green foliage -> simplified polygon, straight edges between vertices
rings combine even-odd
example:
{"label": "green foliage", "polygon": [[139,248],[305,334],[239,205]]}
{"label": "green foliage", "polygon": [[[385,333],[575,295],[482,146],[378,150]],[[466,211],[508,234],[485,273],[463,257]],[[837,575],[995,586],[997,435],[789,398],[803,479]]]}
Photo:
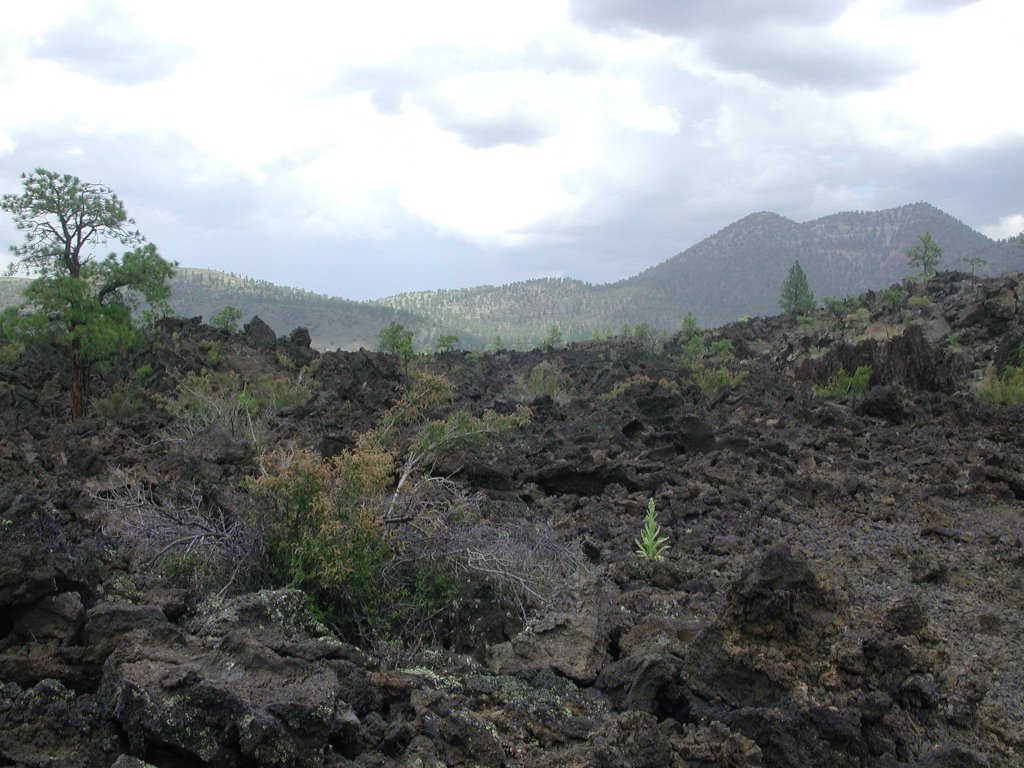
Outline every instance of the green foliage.
{"label": "green foliage", "polygon": [[384,494],[394,469],[394,459],[389,451],[366,444],[325,461],[312,451],[272,451],[262,463],[263,474],[249,483],[252,489],[276,501],[279,513],[265,523],[268,572],[275,583],[299,587],[315,594],[324,590],[353,588],[363,597],[374,576],[390,557],[391,552],[375,514],[372,502]]}
{"label": "green foliage", "polygon": [[457,411],[440,420],[425,423],[410,443],[408,453],[417,467],[431,465],[443,456],[464,452],[480,452],[492,441],[528,424],[533,416],[527,407],[518,407],[513,413],[504,415],[488,410],[478,417],[463,411]]}
{"label": "green foliage", "polygon": [[982,379],[974,386],[974,396],[980,402],[1019,405],[1024,404],[1024,367],[1012,366],[1006,366],[1002,372],[997,374],[991,367]]}
{"label": "green foliage", "polygon": [[734,348],[731,340],[725,339],[721,339],[712,342],[708,348],[708,354],[714,362],[723,363],[732,360],[734,356]]}
{"label": "green foliage", "polygon": [[645,387],[653,383],[661,394],[679,395],[679,384],[664,377],[655,382],[651,377],[644,373],[638,373],[616,383],[611,390],[600,395],[599,400],[608,401],[626,394],[629,390],[635,387]]}
{"label": "green foliage", "polygon": [[681,323],[679,334],[681,342],[685,344],[693,337],[699,335],[701,330],[695,315],[691,312],[687,312]]}
{"label": "green foliage", "polygon": [[10,307],[0,312],[0,363],[13,363],[19,359],[24,350],[24,343],[18,340],[15,326],[19,323],[19,315],[16,308]]}
{"label": "green foliage", "polygon": [[910,263],[921,270],[922,275],[926,278],[934,273],[942,257],[942,249],[933,238],[930,232],[926,231],[915,244],[908,249],[906,254]]}
{"label": "green foliage", "polygon": [[[437,505],[429,478],[421,477],[439,457],[463,451],[480,451],[491,441],[528,422],[530,415],[526,408],[504,416],[489,411],[477,417],[460,410],[430,421],[427,414],[451,398],[451,385],[443,377],[418,373],[397,402],[373,428],[359,437],[354,447],[326,460],[311,451],[272,451],[262,461],[263,474],[250,482],[250,488],[267,501],[258,507],[271,512],[262,522],[266,544],[266,569],[273,583],[297,586],[311,596],[319,612],[342,634],[375,643],[393,640],[419,642],[422,634],[438,627],[439,617],[451,617],[461,586],[453,553],[440,543],[447,535],[446,522],[437,517]],[[416,535],[412,540],[399,537],[394,526],[415,520]],[[407,441],[401,436],[411,428],[415,431]],[[419,508],[430,512],[417,517]]]}
{"label": "green foliage", "polygon": [[700,362],[707,352],[706,342],[701,334],[693,334],[685,343],[682,350],[682,356],[684,360],[692,364]]}
{"label": "green foliage", "polygon": [[143,390],[137,386],[123,384],[112,387],[103,397],[95,399],[94,405],[95,412],[104,419],[116,423],[121,423],[128,419],[136,417],[152,407],[152,403]]}
{"label": "green foliage", "polygon": [[746,379],[749,374],[745,371],[737,372],[725,367],[710,367],[702,366],[694,373],[694,381],[704,394],[709,396],[726,387],[732,387],[736,386]]}
{"label": "green foliage", "polygon": [[850,326],[863,333],[867,328],[870,322],[870,311],[865,307],[860,307],[855,311],[850,319]]}
{"label": "green foliage", "polygon": [[977,268],[981,267],[987,264],[988,260],[984,258],[976,256],[964,256],[960,258],[969,268],[971,276],[974,276]]}
{"label": "green foliage", "polygon": [[655,503],[652,497],[648,502],[644,523],[639,536],[635,539],[636,547],[635,553],[639,558],[657,561],[663,560],[666,552],[670,548],[668,544],[669,538],[663,535],[656,519]]}
{"label": "green foliage", "polygon": [[438,337],[436,345],[437,352],[451,352],[460,341],[458,336],[453,334],[444,334]]}
{"label": "green foliage", "polygon": [[134,376],[137,382],[142,383],[152,375],[154,370],[152,364],[146,363],[137,367],[134,372]]}
{"label": "green foliage", "polygon": [[806,274],[797,259],[792,265],[780,291],[779,306],[783,313],[788,313],[793,311],[806,312],[815,308],[816,304],[813,293],[810,288]]}
{"label": "green foliage", "polygon": [[[22,271],[36,275],[25,291],[21,311],[7,323],[9,331],[23,341],[47,340],[66,348],[71,365],[71,415],[74,420],[86,414],[91,366],[137,343],[141,335],[132,320],[132,311],[142,298],[152,307],[165,306],[174,265],[162,259],[153,244],[146,244],[118,197],[106,186],[82,182],[76,177],[39,169],[22,176],[23,193],[3,195],[0,207],[13,217],[16,228],[24,235],[24,242],[11,249],[17,260],[12,264],[12,272]],[[112,241],[133,248],[120,255],[113,253],[99,259],[93,249]]]}
{"label": "green foliage", "polygon": [[907,304],[908,308],[913,309],[920,309],[931,305],[932,301],[926,296],[913,296],[908,299]]}
{"label": "green foliage", "polygon": [[216,368],[220,365],[221,359],[221,352],[220,345],[215,342],[206,342],[202,345],[205,349],[204,356],[204,361],[207,367],[212,368]]}
{"label": "green foliage", "polygon": [[853,310],[856,305],[856,298],[848,296],[844,298],[827,297],[823,300],[823,304],[828,312],[832,315],[835,320],[840,320]]}
{"label": "green foliage", "polygon": [[1018,349],[1018,365],[1006,365],[1002,371],[997,373],[993,365],[989,367],[981,381],[977,382],[974,388],[974,396],[979,402],[1018,405],[1024,404],[1024,344]]}
{"label": "green foliage", "polygon": [[403,324],[396,322],[392,322],[380,331],[378,337],[378,350],[383,353],[397,356],[406,365],[412,358],[414,353],[413,342],[413,332],[405,329]]}
{"label": "green foliage", "polygon": [[550,397],[556,403],[563,404],[570,399],[569,392],[570,384],[560,363],[556,361],[544,360],[531,368],[525,377],[516,375],[510,395],[519,402],[528,403],[544,396]]}
{"label": "green foliage", "polygon": [[812,328],[816,325],[816,321],[814,317],[806,315],[797,315],[795,319],[797,327],[803,329],[807,329]]}
{"label": "green foliage", "polygon": [[232,333],[237,332],[238,328],[238,323],[243,316],[241,310],[233,306],[227,305],[210,318],[209,325],[215,328]]}
{"label": "green foliage", "polygon": [[262,453],[268,450],[274,417],[282,409],[304,403],[312,393],[312,386],[299,377],[294,380],[267,374],[253,382],[245,382],[233,371],[188,374],[178,385],[175,398],[167,403],[167,409],[175,418],[169,429],[172,438],[184,440],[212,428],[216,428],[234,439],[248,443],[255,452]]}
{"label": "green foliage", "polygon": [[693,381],[705,395],[711,396],[726,386],[735,386],[742,382],[749,374],[745,371],[734,371],[729,366],[734,358],[734,350],[732,342],[727,339],[719,339],[708,344],[701,335],[692,335],[683,348],[680,363],[682,367],[689,369]]}
{"label": "green foliage", "polygon": [[556,324],[552,324],[548,329],[545,336],[541,342],[540,346],[544,349],[551,349],[561,347],[563,343],[563,336],[561,331]]}
{"label": "green foliage", "polygon": [[364,437],[375,445],[392,449],[396,446],[399,432],[404,427],[422,422],[430,411],[451,400],[453,392],[451,384],[445,377],[425,372],[419,372],[412,375],[412,380],[405,388],[401,396],[385,413]]}
{"label": "green foliage", "polygon": [[891,311],[900,311],[906,302],[906,296],[904,292],[897,288],[888,288],[882,290],[880,296],[883,307]]}
{"label": "green foliage", "polygon": [[825,385],[812,387],[812,391],[815,396],[823,397],[849,395],[847,394],[860,395],[867,391],[873,371],[872,366],[859,366],[852,376],[841,370],[836,376],[831,377]]}

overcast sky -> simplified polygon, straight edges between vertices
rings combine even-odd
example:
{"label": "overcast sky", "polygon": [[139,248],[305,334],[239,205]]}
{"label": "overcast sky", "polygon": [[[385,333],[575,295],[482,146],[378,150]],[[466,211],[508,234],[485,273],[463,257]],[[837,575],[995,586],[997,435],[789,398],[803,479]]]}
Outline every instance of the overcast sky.
{"label": "overcast sky", "polygon": [[[409,290],[502,283],[545,276],[571,276],[597,283],[620,279],[665,260],[749,212],[768,210],[802,221],[844,210],[874,210],[924,200],[996,238],[1024,231],[1024,111],[1020,97],[1024,58],[1024,2],[1013,0],[368,0],[263,2],[47,0],[4,4],[0,32],[0,192],[17,192],[20,173],[40,166],[111,186],[163,257],[349,298],[374,298]],[[7,215],[1,215],[0,250],[20,240]]]}

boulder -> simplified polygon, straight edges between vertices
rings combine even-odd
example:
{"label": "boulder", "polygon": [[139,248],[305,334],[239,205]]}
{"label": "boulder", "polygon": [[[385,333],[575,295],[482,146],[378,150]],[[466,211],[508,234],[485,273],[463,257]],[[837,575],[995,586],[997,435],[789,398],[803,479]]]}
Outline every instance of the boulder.
{"label": "boulder", "polygon": [[264,346],[273,345],[277,339],[276,335],[272,328],[258,316],[254,316],[243,328],[243,335],[247,341],[257,346]]}

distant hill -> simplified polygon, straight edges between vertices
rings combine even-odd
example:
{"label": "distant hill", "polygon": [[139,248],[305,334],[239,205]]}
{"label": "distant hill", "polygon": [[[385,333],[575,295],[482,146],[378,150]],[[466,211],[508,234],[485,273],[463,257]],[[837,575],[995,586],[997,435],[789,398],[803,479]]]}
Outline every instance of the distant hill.
{"label": "distant hill", "polygon": [[[404,311],[338,298],[208,269],[179,268],[171,283],[170,305],[176,314],[185,317],[201,316],[207,321],[227,306],[234,306],[241,311],[244,324],[257,314],[281,336],[302,325],[309,329],[315,346],[322,349],[376,348],[379,329],[396,320],[420,335],[424,335],[429,331],[422,319]],[[0,281],[0,307],[10,306],[19,302],[28,278],[2,277]]]}
{"label": "distant hill", "polygon": [[506,343],[520,337],[528,344],[540,340],[551,323],[558,325],[566,338],[584,338],[596,331],[617,330],[623,325],[645,322],[659,329],[676,329],[686,312],[693,312],[704,326],[720,325],[744,316],[777,314],[780,288],[793,261],[800,259],[816,297],[856,295],[865,290],[884,288],[914,273],[905,252],[927,230],[944,250],[941,269],[969,270],[962,257],[980,257],[988,262],[976,271],[988,275],[1024,270],[1024,252],[1007,242],[996,242],[925,202],[881,211],[839,213],[801,224],[773,213],[756,213],[739,220],[676,256],[631,278],[611,284],[591,285],[572,280],[538,280],[502,286],[400,294],[379,300],[377,304],[420,314],[436,325],[468,329],[489,340],[499,335]]}
{"label": "distant hill", "polygon": [[361,347],[374,348],[381,328],[396,320],[415,330],[421,330],[423,322],[405,311],[315,293],[207,269],[179,268],[171,284],[170,304],[176,313],[185,317],[201,316],[207,321],[226,306],[234,306],[240,310],[245,323],[256,314],[282,336],[300,325],[308,328],[317,348],[353,350]]}
{"label": "distant hill", "polygon": [[[594,285],[571,279],[538,279],[506,285],[405,293],[370,302],[357,302],[205,269],[180,269],[172,284],[171,306],[179,315],[211,317],[228,305],[238,307],[246,321],[257,314],[281,335],[300,325],[309,328],[316,347],[349,349],[376,346],[378,330],[395,320],[414,332],[417,348],[432,348],[440,334],[456,334],[465,348],[480,348],[500,337],[502,345],[535,346],[555,324],[566,340],[587,338],[596,333],[617,332],[626,324],[646,323],[656,329],[675,330],[686,312],[693,312],[703,326],[716,326],[747,316],[777,314],[779,291],[793,260],[800,260],[817,299],[842,297],[888,286],[913,273],[905,252],[927,230],[944,250],[940,269],[970,270],[963,257],[979,257],[987,262],[976,270],[985,275],[1024,270],[1024,251],[1011,240],[996,242],[925,202],[874,212],[844,212],[800,224],[775,213],[760,212],[745,217],[655,267],[616,283]],[[17,302],[24,279],[0,277],[0,308]]]}
{"label": "distant hill", "polygon": [[779,292],[787,272],[795,259],[801,262],[816,297],[856,295],[863,291],[886,287],[915,272],[906,258],[906,250],[928,230],[944,250],[940,269],[970,271],[963,257],[978,257],[987,260],[976,272],[987,275],[1024,270],[1024,252],[1006,243],[996,242],[925,202],[874,212],[845,212],[800,224],[771,212],[749,215],[669,260],[623,282],[652,297],[652,323],[670,324],[681,306],[691,310],[706,324],[717,325],[745,316],[777,314]]}

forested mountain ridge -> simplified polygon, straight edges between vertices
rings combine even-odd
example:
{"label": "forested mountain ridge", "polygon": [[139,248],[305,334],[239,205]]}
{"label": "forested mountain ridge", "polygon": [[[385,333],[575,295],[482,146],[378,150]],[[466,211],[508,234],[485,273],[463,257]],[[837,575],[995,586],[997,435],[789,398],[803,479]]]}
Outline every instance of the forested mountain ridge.
{"label": "forested mountain ridge", "polygon": [[[317,348],[351,350],[376,347],[378,330],[392,322],[398,322],[417,331],[424,331],[422,320],[403,311],[325,295],[210,269],[180,267],[170,282],[171,292],[169,303],[174,313],[183,317],[201,316],[207,322],[226,307],[232,306],[240,310],[243,323],[257,315],[280,335],[286,334],[296,327],[303,326],[308,328]],[[29,279],[21,277],[1,277],[0,282],[0,308],[17,304]]]}
{"label": "forested mountain ridge", "polygon": [[906,259],[906,251],[927,230],[944,250],[939,269],[971,271],[966,258],[981,258],[985,262],[974,266],[979,274],[989,275],[1024,269],[1024,252],[1006,243],[998,243],[925,202],[874,212],[842,212],[801,224],[773,213],[758,213],[745,217],[680,254],[624,282],[655,296],[652,323],[664,326],[674,315],[669,304],[681,300],[704,324],[717,325],[745,315],[767,315],[777,313],[779,290],[792,261],[800,260],[816,297],[855,295],[865,290],[882,288],[913,274],[915,269]]}
{"label": "forested mountain ridge", "polygon": [[940,269],[970,271],[971,265],[964,258],[983,258],[984,263],[973,265],[978,274],[989,275],[1024,270],[1024,251],[1006,242],[996,242],[925,202],[874,212],[841,212],[801,224],[768,211],[750,214],[664,262],[630,278],[612,284],[594,285],[566,279],[537,280],[503,286],[398,294],[375,303],[424,315],[434,324],[452,328],[473,328],[479,336],[490,339],[499,336],[507,343],[521,337],[527,344],[540,341],[549,325],[558,325],[567,339],[584,338],[596,332],[619,329],[624,324],[646,323],[657,329],[675,329],[686,312],[692,312],[703,326],[720,325],[746,316],[777,314],[780,288],[793,261],[801,261],[817,299],[832,296],[842,297],[888,286],[915,273],[905,251],[928,230],[944,250]]}
{"label": "forested mountain ridge", "polygon": [[[781,286],[793,261],[800,260],[816,298],[854,296],[865,290],[884,288],[915,272],[905,253],[927,230],[944,250],[939,270],[976,271],[983,276],[1024,270],[1024,252],[1013,239],[996,242],[928,203],[917,203],[875,212],[843,212],[802,223],[766,211],[748,215],[671,258],[632,277],[614,283],[596,285],[569,278],[545,278],[502,285],[403,293],[371,302],[352,301],[206,269],[181,268],[172,282],[171,306],[177,314],[188,317],[202,315],[207,321],[226,306],[238,307],[245,321],[257,314],[281,335],[300,325],[309,328],[314,344],[321,349],[376,347],[378,330],[395,321],[413,332],[416,348],[432,348],[441,334],[457,335],[463,348],[481,348],[488,344],[529,347],[538,344],[555,325],[565,340],[583,339],[645,322],[654,329],[674,330],[689,311],[705,326],[720,325],[743,317],[776,314]],[[16,304],[25,283],[24,278],[0,278],[0,307]]]}

